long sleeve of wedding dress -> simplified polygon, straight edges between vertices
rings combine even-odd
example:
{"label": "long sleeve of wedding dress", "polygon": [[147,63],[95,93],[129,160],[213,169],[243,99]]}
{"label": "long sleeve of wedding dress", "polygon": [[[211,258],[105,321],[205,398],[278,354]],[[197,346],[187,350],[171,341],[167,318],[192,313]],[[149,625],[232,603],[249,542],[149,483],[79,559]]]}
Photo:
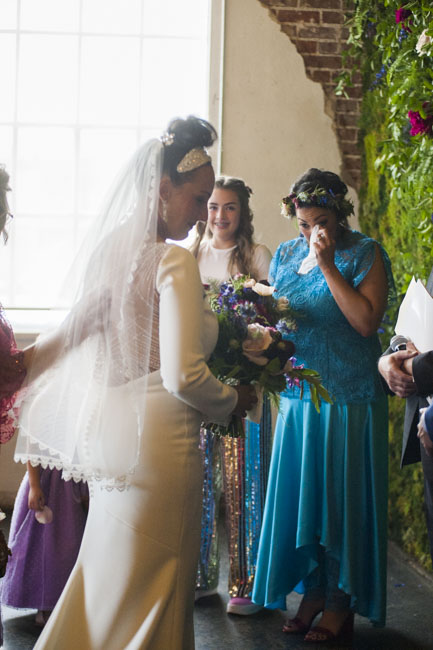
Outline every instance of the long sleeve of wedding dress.
{"label": "long sleeve of wedding dress", "polygon": [[[137,268],[138,282],[147,283],[145,295],[155,295],[152,326],[155,338],[153,371],[134,380],[135,389],[142,394],[144,415],[138,460],[128,489],[106,491],[93,482],[88,519],[78,559],[59,601],[34,650],[194,650],[193,614],[195,580],[200,541],[201,494],[203,479],[202,460],[199,445],[199,431],[203,411],[214,420],[226,420],[236,404],[237,395],[233,388],[223,385],[212,376],[206,364],[216,342],[218,331],[215,315],[206,307],[196,261],[189,252],[177,246],[157,243],[158,253],[151,252],[154,268],[146,261]],[[132,427],[135,441],[134,414],[128,407],[128,383],[113,386],[103,407],[103,415],[98,425],[105,452],[116,458],[128,444],[128,429]]]}
{"label": "long sleeve of wedding dress", "polygon": [[236,407],[237,395],[233,388],[223,384],[214,377],[205,362],[215,345],[218,332],[217,322],[206,303],[203,311],[203,290],[196,261],[188,251],[178,246],[171,246],[161,262],[157,278],[157,289],[160,294],[160,348],[161,372],[164,388],[203,414],[208,421],[223,422],[227,420],[228,413]]}

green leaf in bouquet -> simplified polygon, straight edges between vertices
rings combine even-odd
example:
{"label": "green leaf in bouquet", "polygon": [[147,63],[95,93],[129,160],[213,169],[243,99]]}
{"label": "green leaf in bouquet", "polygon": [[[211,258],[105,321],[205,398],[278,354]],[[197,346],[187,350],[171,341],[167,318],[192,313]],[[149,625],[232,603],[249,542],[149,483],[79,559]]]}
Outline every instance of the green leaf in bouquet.
{"label": "green leaf in bouquet", "polygon": [[281,365],[280,361],[278,357],[274,357],[273,359],[269,361],[265,367],[267,372],[271,373],[278,373],[281,369]]}

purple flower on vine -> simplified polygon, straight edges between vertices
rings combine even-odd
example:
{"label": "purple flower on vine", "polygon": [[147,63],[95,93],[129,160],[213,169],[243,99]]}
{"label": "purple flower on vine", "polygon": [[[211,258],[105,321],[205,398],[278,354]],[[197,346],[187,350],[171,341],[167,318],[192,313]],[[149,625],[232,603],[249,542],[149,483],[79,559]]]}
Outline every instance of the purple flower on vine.
{"label": "purple flower on vine", "polygon": [[[410,135],[413,136],[420,134],[423,135],[432,135],[433,121],[433,115],[429,115],[425,118],[422,117],[418,111],[408,111],[408,117],[411,124]],[[427,102],[423,106],[424,109],[428,104]]]}
{"label": "purple flower on vine", "polygon": [[[409,26],[405,24],[405,21],[412,15],[412,11],[410,9],[406,9],[402,6],[397,10],[395,12],[395,22],[398,24],[402,23],[402,29],[411,34],[411,30]],[[413,20],[409,20],[409,24],[412,24]]]}

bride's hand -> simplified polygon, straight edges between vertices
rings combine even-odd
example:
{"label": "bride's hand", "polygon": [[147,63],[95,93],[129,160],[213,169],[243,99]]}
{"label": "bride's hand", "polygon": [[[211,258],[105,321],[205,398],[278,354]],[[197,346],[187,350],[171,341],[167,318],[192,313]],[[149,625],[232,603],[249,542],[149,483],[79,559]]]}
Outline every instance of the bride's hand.
{"label": "bride's hand", "polygon": [[242,417],[246,417],[246,412],[253,408],[257,404],[258,400],[256,392],[252,385],[244,386],[245,385],[240,385],[234,387],[238,394],[238,401],[236,406],[234,410],[233,409],[233,414]]}

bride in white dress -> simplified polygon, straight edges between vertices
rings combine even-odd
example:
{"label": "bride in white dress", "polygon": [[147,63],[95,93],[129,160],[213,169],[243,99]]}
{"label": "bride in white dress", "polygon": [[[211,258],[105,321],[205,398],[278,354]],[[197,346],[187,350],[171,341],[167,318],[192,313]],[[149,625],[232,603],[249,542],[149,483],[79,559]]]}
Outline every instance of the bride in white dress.
{"label": "bride in white dress", "polygon": [[[194,586],[200,539],[202,465],[199,448],[199,426],[203,418],[223,423],[234,410],[241,413],[255,401],[250,389],[227,387],[214,378],[206,364],[217,338],[217,322],[205,301],[196,261],[186,249],[165,243],[165,238],[183,239],[195,221],[207,218],[207,204],[215,178],[205,146],[211,145],[216,134],[210,124],[192,117],[173,121],[161,141],[153,139],[140,148],[120,177],[79,263],[85,270],[77,292],[74,313],[83,317],[68,319],[60,361],[34,381],[23,408],[16,459],[63,469],[66,478],[88,479],[91,490],[89,515],[78,560],[63,593],[37,643],[36,649],[61,650],[184,650],[194,648],[193,619]],[[35,375],[39,373],[37,347],[34,356]]]}

